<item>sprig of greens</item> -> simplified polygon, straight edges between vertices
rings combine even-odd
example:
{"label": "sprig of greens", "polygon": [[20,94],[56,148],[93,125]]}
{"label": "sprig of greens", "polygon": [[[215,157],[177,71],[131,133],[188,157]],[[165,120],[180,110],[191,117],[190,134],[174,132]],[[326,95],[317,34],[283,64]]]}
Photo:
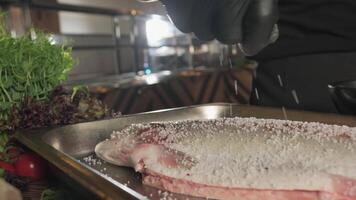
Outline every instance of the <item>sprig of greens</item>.
{"label": "sprig of greens", "polygon": [[8,141],[8,137],[6,133],[4,132],[0,132],[0,152],[3,152],[5,149],[7,141]]}
{"label": "sprig of greens", "polygon": [[71,49],[52,44],[49,35],[42,32],[32,30],[24,35],[16,38],[12,37],[10,33],[6,31],[4,19],[4,13],[0,17],[0,103],[0,125],[5,124],[9,117],[13,108],[20,105],[23,101],[25,97],[30,97],[36,100],[44,100],[48,98],[53,89],[65,81],[74,64],[71,54]]}
{"label": "sprig of greens", "polygon": [[42,192],[40,200],[61,200],[68,199],[68,197],[66,197],[66,193],[64,191],[56,189],[47,189]]}
{"label": "sprig of greens", "polygon": [[[8,141],[8,136],[6,132],[4,132],[0,131],[0,153],[4,152],[4,151],[6,147],[6,145]],[[0,178],[3,177],[3,176],[5,172],[6,171],[0,168]]]}

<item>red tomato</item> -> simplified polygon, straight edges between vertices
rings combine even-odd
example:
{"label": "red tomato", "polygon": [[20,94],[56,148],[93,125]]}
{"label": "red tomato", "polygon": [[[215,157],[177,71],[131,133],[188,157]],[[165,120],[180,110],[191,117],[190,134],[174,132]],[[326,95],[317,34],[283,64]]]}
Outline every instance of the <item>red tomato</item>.
{"label": "red tomato", "polygon": [[27,153],[20,155],[18,159],[15,163],[14,165],[15,169],[15,174],[18,176],[27,177],[32,179],[33,180],[39,180],[45,177],[47,173],[47,165],[46,161],[42,159],[42,158],[35,154],[30,153]]}

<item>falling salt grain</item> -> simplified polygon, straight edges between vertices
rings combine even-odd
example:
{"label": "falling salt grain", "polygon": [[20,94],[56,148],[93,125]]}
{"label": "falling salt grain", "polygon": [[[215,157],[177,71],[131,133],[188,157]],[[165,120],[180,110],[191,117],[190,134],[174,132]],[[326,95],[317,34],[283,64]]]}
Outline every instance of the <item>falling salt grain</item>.
{"label": "falling salt grain", "polygon": [[292,90],[292,94],[295,101],[299,106],[300,103],[296,90]]}
{"label": "falling salt grain", "polygon": [[234,82],[235,91],[236,97],[238,94],[238,83],[236,79]]}
{"label": "falling salt grain", "polygon": [[283,87],[284,85],[281,77],[279,73],[277,76],[280,86]]}
{"label": "falling salt grain", "polygon": [[258,100],[260,100],[260,98],[259,93],[257,88],[255,88],[255,93],[257,101]]}
{"label": "falling salt grain", "polygon": [[282,110],[284,117],[285,120],[289,120],[288,119],[287,113],[285,107],[282,107]]}

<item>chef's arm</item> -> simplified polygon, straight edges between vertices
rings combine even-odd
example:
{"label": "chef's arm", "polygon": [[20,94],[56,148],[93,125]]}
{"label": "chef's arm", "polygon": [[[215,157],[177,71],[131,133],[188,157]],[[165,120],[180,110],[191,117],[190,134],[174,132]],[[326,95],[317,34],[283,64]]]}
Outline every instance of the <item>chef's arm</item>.
{"label": "chef's arm", "polygon": [[[165,6],[169,16],[178,29],[186,33],[194,33],[199,39],[207,41],[216,39],[225,44],[239,44],[242,50],[248,55],[255,55],[266,46],[278,38],[278,29],[276,25],[278,18],[278,0],[160,0]],[[140,0],[146,2],[150,2],[155,0]]]}

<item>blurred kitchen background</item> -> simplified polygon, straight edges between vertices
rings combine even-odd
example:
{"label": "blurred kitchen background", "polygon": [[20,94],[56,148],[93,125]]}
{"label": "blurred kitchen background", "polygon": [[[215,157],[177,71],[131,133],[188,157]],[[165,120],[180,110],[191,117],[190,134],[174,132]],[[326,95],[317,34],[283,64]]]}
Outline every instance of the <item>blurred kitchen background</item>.
{"label": "blurred kitchen background", "polygon": [[248,104],[253,73],[257,63],[244,59],[236,46],[228,46],[222,45],[215,41],[209,42],[203,42],[196,40],[191,34],[183,34],[171,24],[165,14],[164,8],[159,2],[151,3],[143,3],[133,0],[0,0],[1,10],[8,12],[7,23],[9,30],[16,36],[33,27],[53,33],[52,39],[54,43],[72,47],[74,56],[78,62],[65,85],[88,85],[91,92],[99,97],[111,108],[124,114],[129,114],[154,110],[208,103],[221,102],[244,104]]}

